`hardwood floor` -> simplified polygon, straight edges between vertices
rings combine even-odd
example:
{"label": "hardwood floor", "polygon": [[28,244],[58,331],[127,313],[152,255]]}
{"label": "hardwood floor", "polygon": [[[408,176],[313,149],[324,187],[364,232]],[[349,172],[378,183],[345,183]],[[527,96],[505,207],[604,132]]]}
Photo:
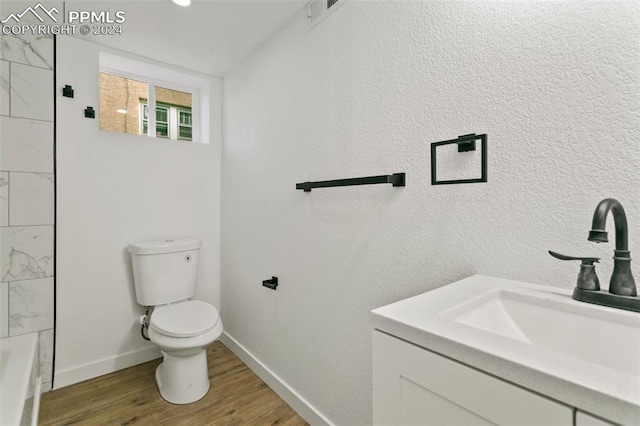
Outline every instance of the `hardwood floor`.
{"label": "hardwood floor", "polygon": [[308,424],[281,399],[228,349],[220,342],[215,342],[207,351],[211,389],[205,397],[196,403],[185,405],[173,405],[163,400],[156,386],[154,372],[161,359],[156,360],[47,393],[42,395],[39,424],[48,425],[200,425],[304,425]]}

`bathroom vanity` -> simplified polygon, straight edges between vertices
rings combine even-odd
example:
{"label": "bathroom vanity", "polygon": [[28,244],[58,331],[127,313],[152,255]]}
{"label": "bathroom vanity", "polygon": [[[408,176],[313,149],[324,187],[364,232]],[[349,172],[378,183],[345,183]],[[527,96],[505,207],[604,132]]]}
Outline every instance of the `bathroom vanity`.
{"label": "bathroom vanity", "polygon": [[620,424],[640,425],[640,314],[576,301],[571,298],[572,291],[520,282],[475,275],[468,278],[432,291],[372,311],[373,339],[373,416],[375,425],[458,424],[462,425],[515,424],[583,426]]}

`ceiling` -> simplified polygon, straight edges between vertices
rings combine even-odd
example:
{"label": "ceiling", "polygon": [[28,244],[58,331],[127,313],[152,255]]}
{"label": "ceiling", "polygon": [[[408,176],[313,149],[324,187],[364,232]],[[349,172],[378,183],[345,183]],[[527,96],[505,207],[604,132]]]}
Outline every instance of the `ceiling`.
{"label": "ceiling", "polygon": [[215,76],[223,76],[245,57],[271,36],[305,6],[307,0],[193,0],[189,7],[180,7],[167,0],[149,0],[145,1],[65,1],[65,10],[108,11],[114,12],[121,10],[125,12],[126,20],[122,25],[122,35],[97,35],[77,36],[106,46],[126,51],[145,57]]}

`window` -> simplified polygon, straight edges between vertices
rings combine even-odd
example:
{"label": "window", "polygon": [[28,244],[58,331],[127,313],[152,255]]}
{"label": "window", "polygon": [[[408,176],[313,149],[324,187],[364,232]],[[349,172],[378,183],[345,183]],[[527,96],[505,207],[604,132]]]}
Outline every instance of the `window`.
{"label": "window", "polygon": [[[163,106],[156,104],[156,129],[155,136],[163,138],[169,138],[169,123],[168,119],[169,113],[169,107]],[[146,101],[141,101],[140,105],[142,113],[140,114],[141,121],[140,125],[142,134],[148,134],[148,106]]]}
{"label": "window", "polygon": [[[156,137],[188,141],[192,141],[192,116],[191,109],[186,107],[156,103]],[[146,101],[141,101],[140,106],[141,111],[140,118],[140,124],[141,134],[148,134],[148,106]]]}
{"label": "window", "polygon": [[100,57],[100,98],[99,125],[101,130],[148,136],[154,138],[169,140],[209,143],[209,120],[211,108],[209,102],[211,94],[209,78],[166,68],[156,65],[101,52]]}
{"label": "window", "polygon": [[170,134],[169,133],[168,108],[158,105],[156,107],[156,137],[169,138]]}
{"label": "window", "polygon": [[179,120],[179,124],[178,137],[180,139],[191,140],[192,136],[192,115],[190,110],[182,109],[178,109]]}
{"label": "window", "polygon": [[190,93],[164,87],[155,86],[156,112],[156,137],[161,137],[177,140],[192,141],[192,94]]}
{"label": "window", "polygon": [[140,115],[142,121],[141,126],[141,134],[148,134],[148,106],[145,102],[141,102],[140,107],[141,112]]}
{"label": "window", "polygon": [[100,129],[124,133],[154,136],[160,138],[187,141],[192,141],[193,133],[192,106],[192,93],[180,91],[160,86],[153,87],[153,91],[156,105],[154,118],[155,132],[151,133],[148,113],[149,97],[149,83],[106,73],[100,73]]}

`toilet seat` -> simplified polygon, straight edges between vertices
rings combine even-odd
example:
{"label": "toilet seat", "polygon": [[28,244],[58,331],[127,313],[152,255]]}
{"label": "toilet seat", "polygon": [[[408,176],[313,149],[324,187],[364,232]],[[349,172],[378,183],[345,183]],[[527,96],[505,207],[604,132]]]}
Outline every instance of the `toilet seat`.
{"label": "toilet seat", "polygon": [[220,320],[218,312],[215,307],[210,304],[203,301],[195,300],[192,300],[183,302],[159,307],[155,307],[150,319],[150,328],[162,335],[181,338],[187,338],[201,335],[214,328]]}

